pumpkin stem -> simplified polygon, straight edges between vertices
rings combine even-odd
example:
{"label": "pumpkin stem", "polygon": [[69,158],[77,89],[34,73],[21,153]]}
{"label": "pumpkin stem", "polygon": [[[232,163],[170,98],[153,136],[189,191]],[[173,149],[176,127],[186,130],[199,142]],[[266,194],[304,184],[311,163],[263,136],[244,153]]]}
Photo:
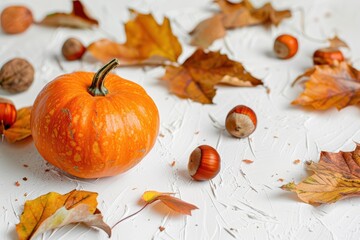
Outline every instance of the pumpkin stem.
{"label": "pumpkin stem", "polygon": [[108,92],[108,91],[104,85],[104,82],[105,78],[109,72],[119,66],[119,62],[118,59],[113,59],[99,70],[97,72],[94,76],[91,86],[88,88],[88,92],[93,96],[105,96]]}

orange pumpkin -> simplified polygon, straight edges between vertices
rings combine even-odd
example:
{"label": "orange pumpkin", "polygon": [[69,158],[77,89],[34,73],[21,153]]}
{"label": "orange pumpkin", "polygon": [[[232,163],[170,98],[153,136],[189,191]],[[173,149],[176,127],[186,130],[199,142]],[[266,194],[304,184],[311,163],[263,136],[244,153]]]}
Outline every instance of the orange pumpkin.
{"label": "orange pumpkin", "polygon": [[155,104],[142,87],[135,83],[108,72],[118,66],[118,62],[115,58],[96,73],[84,72],[77,72],[60,76],[46,85],[38,95],[33,106],[31,117],[31,127],[33,139],[37,149],[44,159],[68,173],[81,178],[94,178],[112,176],[126,171],[140,162],[153,146],[157,137],[159,128],[159,117],[158,110]]}

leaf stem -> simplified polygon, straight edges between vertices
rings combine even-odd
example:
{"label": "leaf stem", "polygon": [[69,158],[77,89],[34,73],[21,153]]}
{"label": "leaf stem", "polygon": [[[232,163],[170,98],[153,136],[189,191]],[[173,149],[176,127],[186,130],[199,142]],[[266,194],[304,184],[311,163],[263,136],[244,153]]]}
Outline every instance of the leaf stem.
{"label": "leaf stem", "polygon": [[127,216],[120,220],[111,227],[111,229],[114,229],[116,225],[117,226],[120,223],[136,215],[146,208],[148,205],[152,203],[153,202],[147,202],[142,208],[134,213],[131,214]]}

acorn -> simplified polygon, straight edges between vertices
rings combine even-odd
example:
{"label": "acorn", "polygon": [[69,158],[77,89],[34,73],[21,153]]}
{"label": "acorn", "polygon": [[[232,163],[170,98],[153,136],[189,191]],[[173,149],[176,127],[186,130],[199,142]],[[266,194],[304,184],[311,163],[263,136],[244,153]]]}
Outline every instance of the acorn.
{"label": "acorn", "polygon": [[85,52],[86,52],[86,48],[82,43],[81,41],[75,38],[68,38],[64,43],[62,47],[62,53],[65,59],[69,61],[73,61],[76,60],[81,59]]}
{"label": "acorn", "polygon": [[339,49],[331,47],[327,47],[329,48],[322,48],[315,51],[313,55],[313,61],[314,65],[336,65],[341,62],[345,60],[345,59],[342,53]]}
{"label": "acorn", "polygon": [[281,59],[288,59],[294,57],[298,50],[298,42],[296,38],[292,36],[287,34],[284,34],[277,37],[274,43],[274,51],[277,57]]}

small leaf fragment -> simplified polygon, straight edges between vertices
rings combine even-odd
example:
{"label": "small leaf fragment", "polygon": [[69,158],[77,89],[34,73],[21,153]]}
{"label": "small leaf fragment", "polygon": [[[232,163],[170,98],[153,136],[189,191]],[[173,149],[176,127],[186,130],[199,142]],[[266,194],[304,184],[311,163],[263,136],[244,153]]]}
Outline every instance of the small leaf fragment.
{"label": "small leaf fragment", "polygon": [[355,150],[350,152],[343,152],[341,151],[337,153],[321,152],[320,159],[318,163],[311,162],[307,163],[307,169],[314,172],[314,174],[306,178],[296,185],[293,181],[280,187],[284,190],[295,192],[301,200],[307,203],[315,205],[326,203],[333,203],[339,200],[350,197],[360,196],[360,145],[357,143]]}
{"label": "small leaf fragment", "polygon": [[15,122],[10,128],[3,130],[3,134],[8,142],[13,143],[24,139],[30,136],[31,136],[30,119],[31,111],[32,107],[26,107],[19,109],[17,112],[17,118]]}
{"label": "small leaf fragment", "polygon": [[206,52],[202,49],[198,49],[180,66],[169,66],[166,68],[166,72],[162,79],[168,82],[169,91],[182,98],[189,98],[195,101],[205,104],[213,103],[211,102],[216,93],[214,86],[217,84],[226,84],[234,86],[248,87],[261,85],[262,81],[254,77],[244,69],[241,63],[231,60],[225,55],[224,55],[219,52]]}
{"label": "small leaf fragment", "polygon": [[346,62],[342,62],[335,66],[325,65],[318,65],[306,71],[306,73],[298,77],[296,81],[299,79],[308,78],[305,82],[305,90],[297,99],[292,102],[293,105],[309,106],[317,110],[324,110],[335,107],[339,110],[350,105],[355,105],[360,103],[360,72]]}
{"label": "small leaf fragment", "polygon": [[336,35],[332,38],[328,39],[328,41],[330,45],[329,47],[335,48],[346,47],[344,48],[349,48],[348,44],[343,40],[341,39]]}
{"label": "small leaf fragment", "polygon": [[174,211],[181,214],[190,215],[192,210],[199,209],[194,205],[186,202],[170,195],[172,193],[163,193],[155,191],[147,191],[143,194],[142,198],[145,202],[150,203],[151,203],[158,200],[165,204],[167,206]]}
{"label": "small leaf fragment", "polygon": [[71,13],[53,13],[46,16],[39,24],[42,25],[53,27],[60,27],[81,28],[90,28],[98,25],[98,21],[88,15],[86,10],[85,8],[80,1],[81,0],[74,0],[72,1],[73,5],[73,9]]}
{"label": "small leaf fragment", "polygon": [[130,10],[134,18],[130,20],[125,24],[126,42],[122,44],[107,40],[102,39],[94,42],[88,47],[88,51],[97,59],[103,62],[107,62],[109,59],[118,58],[123,64],[138,65],[148,64],[153,65],[160,65],[167,61],[176,62],[182,51],[182,48],[177,38],[172,32],[169,19],[165,17],[162,24],[158,24],[151,14],[142,14],[132,10]]}
{"label": "small leaf fragment", "polygon": [[20,240],[24,240],[31,239],[40,234],[52,229],[58,228],[68,224],[81,222],[91,227],[94,226],[104,230],[110,238],[111,234],[111,228],[104,222],[100,211],[96,208],[97,204],[96,198],[98,193],[74,190],[64,195],[54,192],[43,195],[33,200],[29,200],[25,202],[24,210],[20,218],[20,222],[16,226],[16,231]]}

